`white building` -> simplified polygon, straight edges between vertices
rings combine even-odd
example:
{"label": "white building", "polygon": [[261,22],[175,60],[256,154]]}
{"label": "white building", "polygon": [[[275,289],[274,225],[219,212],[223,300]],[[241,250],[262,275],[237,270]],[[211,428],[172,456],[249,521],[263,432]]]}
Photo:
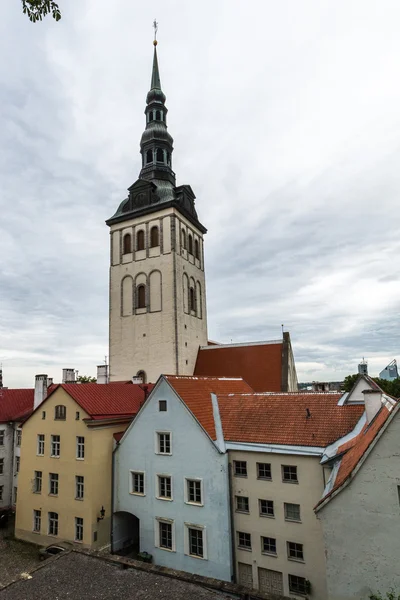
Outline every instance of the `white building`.
{"label": "white building", "polygon": [[[365,411],[360,426],[338,444],[325,451],[332,467],[332,475],[326,487],[323,497],[316,507],[316,514],[322,525],[325,546],[328,600],[368,600],[372,594],[381,593],[385,597],[392,587],[397,594],[400,588],[400,571],[398,558],[400,554],[400,490],[399,445],[400,433],[399,402],[385,395],[374,382],[364,391]],[[358,390],[364,385],[360,379],[357,386]],[[351,393],[347,401],[355,400]]]}
{"label": "white building", "polygon": [[228,459],[223,442],[221,424],[215,394],[252,391],[242,379],[202,378],[163,376],[122,438],[114,453],[114,508],[112,546],[114,552],[133,546],[152,555],[155,564],[229,581],[232,577],[231,534],[228,470]]}

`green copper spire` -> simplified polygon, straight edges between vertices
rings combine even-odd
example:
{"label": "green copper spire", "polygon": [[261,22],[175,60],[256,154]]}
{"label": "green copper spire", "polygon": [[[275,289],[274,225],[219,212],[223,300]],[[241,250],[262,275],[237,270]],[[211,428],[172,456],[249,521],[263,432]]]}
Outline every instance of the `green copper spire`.
{"label": "green copper spire", "polygon": [[161,90],[161,85],[159,71],[158,63],[156,46],[157,44],[156,40],[152,43],[154,43],[154,47],[153,66],[152,70],[151,89],[152,90],[156,89]]}

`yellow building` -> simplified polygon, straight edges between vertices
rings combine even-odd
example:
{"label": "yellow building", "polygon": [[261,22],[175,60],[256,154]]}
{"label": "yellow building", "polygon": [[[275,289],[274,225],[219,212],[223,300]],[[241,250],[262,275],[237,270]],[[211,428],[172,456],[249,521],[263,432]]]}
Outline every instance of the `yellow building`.
{"label": "yellow building", "polygon": [[90,384],[64,384],[56,386],[42,403],[35,410],[23,426],[15,534],[17,538],[42,545],[47,545],[56,541],[69,541],[88,548],[100,548],[110,543],[113,435],[125,429],[138,410],[146,395],[138,384],[108,384],[102,385]]}

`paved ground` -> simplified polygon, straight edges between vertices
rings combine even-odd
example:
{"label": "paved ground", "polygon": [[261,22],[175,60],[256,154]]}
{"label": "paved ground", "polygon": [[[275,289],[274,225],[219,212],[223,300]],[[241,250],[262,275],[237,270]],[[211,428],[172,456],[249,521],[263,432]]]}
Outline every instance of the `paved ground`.
{"label": "paved ground", "polygon": [[0,600],[80,600],[84,599],[89,600],[191,600],[230,600],[232,596],[208,589],[186,582],[156,574],[133,569],[123,569],[113,564],[92,556],[72,552],[45,561],[42,567],[32,573],[32,578],[28,580],[21,580],[0,591]]}
{"label": "paved ground", "polygon": [[33,568],[39,564],[38,553],[38,547],[7,538],[11,534],[11,530],[6,530],[0,529],[0,589],[5,585],[16,578],[22,573]]}

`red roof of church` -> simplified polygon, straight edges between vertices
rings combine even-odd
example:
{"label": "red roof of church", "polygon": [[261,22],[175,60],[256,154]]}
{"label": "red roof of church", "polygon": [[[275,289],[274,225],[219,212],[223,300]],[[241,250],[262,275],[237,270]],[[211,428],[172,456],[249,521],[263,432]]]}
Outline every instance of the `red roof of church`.
{"label": "red roof of church", "polygon": [[0,422],[15,421],[22,420],[28,416],[33,411],[34,397],[34,390],[26,388],[22,389],[10,389],[0,388]]}
{"label": "red roof of church", "polygon": [[216,436],[211,396],[211,392],[217,395],[235,393],[252,393],[253,391],[249,385],[241,378],[206,377],[174,376],[165,376],[166,379],[191,411],[212,439],[215,440]]}
{"label": "red roof of church", "polygon": [[282,388],[282,358],[283,344],[282,339],[278,341],[231,345],[214,345],[200,348],[198,354],[194,372],[194,376],[210,376],[241,377],[257,392],[275,391],[279,392]]}

